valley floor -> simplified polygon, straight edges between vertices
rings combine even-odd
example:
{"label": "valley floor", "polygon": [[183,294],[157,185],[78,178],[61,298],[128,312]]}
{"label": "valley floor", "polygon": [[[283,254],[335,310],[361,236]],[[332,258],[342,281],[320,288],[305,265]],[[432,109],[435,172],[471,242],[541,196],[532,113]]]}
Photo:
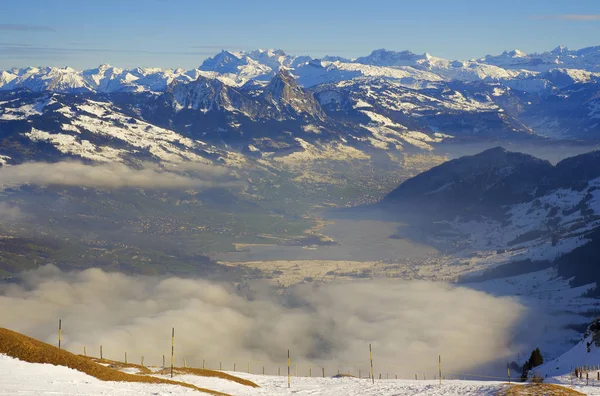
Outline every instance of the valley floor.
{"label": "valley floor", "polygon": [[[283,376],[266,376],[235,373],[231,373],[243,378],[249,379],[259,384],[261,388],[251,388],[219,378],[210,378],[191,375],[176,375],[175,380],[234,395],[292,395],[364,395],[495,395],[509,387],[503,382],[449,380],[440,385],[437,381],[391,380],[377,380],[374,385],[368,379],[348,378],[317,378],[291,377],[291,388],[287,388],[287,378]],[[153,384],[114,382],[104,382],[80,372],[65,367],[46,364],[35,364],[25,362],[0,354],[0,395],[80,395],[89,396],[112,395],[191,395],[199,392],[177,386]],[[600,386],[589,386],[575,384],[572,389],[590,395],[600,395]],[[567,384],[568,378],[557,377],[550,382]]]}

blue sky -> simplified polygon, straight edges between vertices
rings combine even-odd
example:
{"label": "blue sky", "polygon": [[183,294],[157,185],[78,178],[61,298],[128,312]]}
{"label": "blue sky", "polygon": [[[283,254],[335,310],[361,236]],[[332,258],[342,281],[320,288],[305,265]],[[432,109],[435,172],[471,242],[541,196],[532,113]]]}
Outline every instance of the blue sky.
{"label": "blue sky", "polygon": [[145,66],[193,68],[198,66],[203,59],[223,49],[246,50],[261,48],[280,48],[289,53],[318,57],[330,54],[352,57],[364,55],[377,48],[414,51],[452,59],[469,59],[517,48],[526,52],[539,52],[550,50],[560,44],[573,48],[600,45],[600,0],[559,1],[555,0],[499,0],[495,1],[425,0],[416,1],[390,0],[307,0],[301,1],[239,0],[147,0],[143,1],[29,0],[28,1],[1,1],[0,30],[0,69],[33,65],[71,66],[78,69],[94,67],[104,62],[123,67]]}

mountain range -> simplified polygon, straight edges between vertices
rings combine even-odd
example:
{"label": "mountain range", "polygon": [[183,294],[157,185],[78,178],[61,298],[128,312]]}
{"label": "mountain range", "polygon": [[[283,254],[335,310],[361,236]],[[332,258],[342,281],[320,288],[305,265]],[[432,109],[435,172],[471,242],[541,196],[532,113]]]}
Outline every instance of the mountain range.
{"label": "mountain range", "polygon": [[[429,151],[445,142],[493,140],[570,140],[596,142],[600,128],[599,62],[600,46],[576,50],[558,47],[551,51],[539,54],[526,54],[518,50],[467,61],[446,60],[426,54],[418,55],[408,51],[375,50],[370,55],[353,59],[327,56],[321,59],[288,55],[280,50],[259,50],[247,52],[222,51],[192,70],[146,68],[122,69],[106,65],[80,72],[70,68],[33,67],[0,71],[0,153],[10,164],[12,158],[26,157],[23,151],[15,152],[13,142],[29,138],[29,144],[50,143],[55,152],[86,157],[86,147],[102,158],[102,146],[113,144],[101,137],[120,129],[119,136],[130,135],[132,123],[148,124],[147,133],[140,133],[135,144],[147,149],[157,141],[152,131],[166,130],[182,139],[190,139],[192,145],[259,157],[305,152],[326,152],[344,156],[370,156],[377,153]],[[111,160],[123,161],[134,151],[125,149]],[[192,150],[190,145],[182,145],[178,150]],[[132,119],[131,123],[118,123],[119,119]],[[149,158],[160,159],[150,151]]]}
{"label": "mountain range", "polygon": [[[477,264],[475,268],[494,268],[498,265],[513,263],[507,267],[493,270],[494,276],[501,276],[504,271],[514,271],[518,274],[552,266],[556,267],[559,275],[570,280],[574,287],[596,282],[600,286],[600,271],[598,265],[600,230],[600,151],[594,151],[564,159],[555,165],[530,155],[506,150],[498,147],[473,155],[451,160],[407,180],[385,197],[377,206],[394,217],[409,214],[412,219],[417,213],[422,219],[414,223],[425,224],[423,234],[432,245],[442,246],[461,260]],[[600,289],[596,288],[592,293],[600,296]]]}

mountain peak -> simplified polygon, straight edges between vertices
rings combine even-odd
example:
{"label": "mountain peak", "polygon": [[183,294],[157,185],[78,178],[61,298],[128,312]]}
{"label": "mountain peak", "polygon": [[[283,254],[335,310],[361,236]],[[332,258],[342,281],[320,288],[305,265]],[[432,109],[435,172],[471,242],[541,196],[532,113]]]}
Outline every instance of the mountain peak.
{"label": "mountain peak", "polygon": [[251,55],[274,56],[287,56],[287,55],[283,50],[279,49],[259,49],[252,51],[247,54]]}
{"label": "mountain peak", "polygon": [[112,68],[113,67],[109,64],[106,63],[99,65],[97,69],[100,71],[104,71]]}
{"label": "mountain peak", "polygon": [[551,53],[556,54],[561,54],[569,51],[569,48],[563,45],[559,45],[551,51]]}
{"label": "mountain peak", "polygon": [[294,91],[302,90],[299,86],[294,77],[286,67],[280,67],[277,72],[266,87],[263,95],[269,95],[275,98],[276,97],[278,98],[284,95],[284,91],[287,89]]}
{"label": "mountain peak", "polygon": [[221,52],[212,57],[205,59],[199,69],[205,71],[213,71],[221,73],[237,73],[240,66],[247,64],[247,61],[246,61],[235,54],[226,50],[222,50]]}
{"label": "mountain peak", "polygon": [[298,85],[294,77],[291,72],[287,67],[283,66],[281,67],[280,67],[275,77],[280,79],[286,83],[286,84],[293,85]]}
{"label": "mountain peak", "polygon": [[411,66],[425,59],[429,59],[431,56],[427,53],[422,55],[418,55],[408,50],[399,51],[387,50],[382,48],[372,51],[370,55],[363,57],[359,57],[354,61],[357,63],[379,66]]}
{"label": "mountain peak", "polygon": [[478,155],[484,157],[492,155],[492,156],[501,155],[508,153],[508,150],[501,146],[497,146],[492,148],[484,150],[484,151],[476,155]]}
{"label": "mountain peak", "polygon": [[463,210],[476,207],[485,210],[492,207],[522,202],[530,198],[535,190],[535,186],[543,185],[553,172],[555,168],[549,162],[524,153],[511,152],[501,147],[495,147],[477,154],[463,157],[449,161],[416,176],[403,183],[386,197],[385,202],[402,201],[419,205],[429,205],[429,207],[446,206],[451,209],[452,216]]}
{"label": "mountain peak", "polygon": [[528,55],[524,52],[518,49],[514,49],[510,51],[505,51],[504,50],[503,55],[513,58],[519,58],[527,56]]}
{"label": "mountain peak", "polygon": [[282,66],[271,80],[262,93],[262,97],[269,103],[280,110],[284,110],[292,114],[301,114],[310,116],[315,118],[322,119],[326,116],[314,96],[300,87],[295,78],[291,73],[288,68]]}

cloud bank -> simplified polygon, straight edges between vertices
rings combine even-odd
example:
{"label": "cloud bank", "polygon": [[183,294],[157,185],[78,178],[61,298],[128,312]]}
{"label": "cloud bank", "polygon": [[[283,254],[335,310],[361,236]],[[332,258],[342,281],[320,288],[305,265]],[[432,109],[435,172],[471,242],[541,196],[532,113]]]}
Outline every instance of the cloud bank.
{"label": "cloud bank", "polygon": [[89,165],[78,162],[63,161],[55,163],[34,162],[0,168],[0,185],[4,187],[26,185],[43,185],[76,186],[98,188],[123,188],[127,187],[140,188],[172,189],[185,188],[207,188],[219,186],[230,186],[231,183],[213,181],[214,177],[226,175],[226,171],[219,167],[202,164],[182,164],[180,168],[163,169],[151,164],[146,164],[140,169],[131,168],[119,163]]}
{"label": "cloud bank", "polygon": [[121,359],[126,351],[133,362],[143,355],[148,364],[158,365],[163,354],[169,357],[171,327],[176,331],[176,360],[180,366],[185,356],[189,365],[201,367],[204,358],[208,367],[218,368],[220,360],[229,371],[236,361],[239,370],[250,362],[256,373],[262,365],[270,375],[285,367],[287,349],[291,350],[293,363],[298,365],[298,375],[307,375],[309,367],[315,373],[325,366],[327,374],[334,374],[337,370],[368,373],[368,344],[372,342],[376,372],[412,376],[416,373],[436,373],[438,353],[444,357],[445,370],[461,371],[506,357],[513,352],[509,347],[512,330],[525,310],[512,299],[496,298],[480,292],[445,284],[417,281],[371,281],[314,286],[302,285],[281,296],[259,287],[244,291],[198,279],[138,277],[92,269],[76,272],[63,272],[50,265],[24,274],[21,284],[0,284],[0,325],[56,345],[58,318],[63,321],[63,346],[79,354],[86,345],[88,353],[97,356],[101,344],[106,358]]}

